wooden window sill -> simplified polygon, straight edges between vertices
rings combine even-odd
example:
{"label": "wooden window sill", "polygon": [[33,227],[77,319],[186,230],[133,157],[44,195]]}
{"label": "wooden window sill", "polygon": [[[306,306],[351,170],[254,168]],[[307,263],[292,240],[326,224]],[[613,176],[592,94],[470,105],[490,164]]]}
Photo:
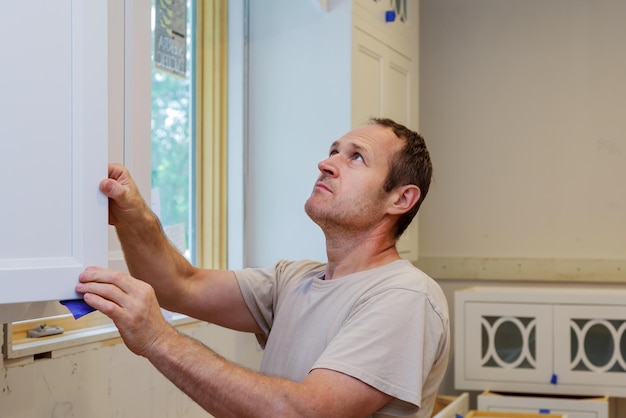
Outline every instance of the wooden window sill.
{"label": "wooden window sill", "polygon": [[[25,332],[19,331],[20,323],[4,324],[3,367],[19,366],[30,363],[43,358],[58,358],[75,352],[84,351],[89,344],[95,344],[108,345],[122,343],[119,332],[115,325],[111,322],[103,323],[95,320],[96,324],[79,328],[66,330],[60,334],[37,338],[27,338]],[[174,327],[178,327],[199,322],[195,319],[181,314],[167,313],[168,322]],[[51,318],[50,324],[65,323],[66,319],[64,315],[55,321]],[[17,331],[12,328],[17,327]]]}

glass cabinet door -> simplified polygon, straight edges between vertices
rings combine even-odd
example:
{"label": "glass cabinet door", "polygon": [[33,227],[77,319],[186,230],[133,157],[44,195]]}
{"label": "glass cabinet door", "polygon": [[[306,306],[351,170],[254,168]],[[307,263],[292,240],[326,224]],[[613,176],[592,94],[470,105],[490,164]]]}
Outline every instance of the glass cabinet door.
{"label": "glass cabinet door", "polygon": [[551,323],[552,308],[548,305],[511,304],[475,302],[465,304],[465,374],[467,379],[481,381],[508,382],[513,381],[523,383],[531,382],[538,383],[549,383],[552,376],[552,346]]}
{"label": "glass cabinet door", "polygon": [[618,306],[557,305],[555,309],[554,329],[555,335],[555,369],[560,383],[579,386],[581,393],[586,393],[599,385],[606,386],[606,390],[623,392],[626,388],[626,306]]}

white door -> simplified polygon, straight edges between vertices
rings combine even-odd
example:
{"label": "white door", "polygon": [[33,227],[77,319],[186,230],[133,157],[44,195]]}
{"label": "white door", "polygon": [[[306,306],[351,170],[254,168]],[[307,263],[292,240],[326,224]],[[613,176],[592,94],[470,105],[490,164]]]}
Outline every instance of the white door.
{"label": "white door", "polygon": [[0,72],[0,118],[0,168],[4,182],[0,212],[0,304],[64,299],[77,297],[73,289],[79,273],[88,265],[107,265],[107,200],[98,190],[98,184],[107,174],[107,15],[107,0],[32,0],[3,2],[3,22],[0,26],[0,49],[3,57]]}

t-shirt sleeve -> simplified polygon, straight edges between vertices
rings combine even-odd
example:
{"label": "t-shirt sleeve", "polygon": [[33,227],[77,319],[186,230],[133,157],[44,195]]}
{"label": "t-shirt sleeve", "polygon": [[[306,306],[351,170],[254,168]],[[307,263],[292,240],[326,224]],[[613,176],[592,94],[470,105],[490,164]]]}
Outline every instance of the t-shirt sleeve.
{"label": "t-shirt sleeve", "polygon": [[385,290],[360,303],[355,308],[337,336],[332,340],[313,368],[324,368],[342,372],[358,379],[398,399],[386,406],[387,412],[400,415],[414,414],[422,404],[422,398],[424,387],[434,382],[427,382],[432,367],[440,359],[447,362],[447,325],[444,318],[434,309],[425,293],[407,289],[398,288]]}
{"label": "t-shirt sleeve", "polygon": [[274,324],[274,317],[281,293],[286,288],[292,285],[308,275],[315,274],[324,267],[322,263],[309,260],[303,260],[295,262],[286,260],[279,260],[275,265],[265,268],[250,268],[234,271],[236,277],[245,302],[251,313],[264,333],[255,335],[260,344],[264,349],[270,332]]}
{"label": "t-shirt sleeve", "polygon": [[260,345],[264,348],[274,319],[274,308],[276,292],[275,266],[265,268],[251,268],[234,271],[236,277],[244,299],[251,313],[262,330],[264,334],[255,334]]}

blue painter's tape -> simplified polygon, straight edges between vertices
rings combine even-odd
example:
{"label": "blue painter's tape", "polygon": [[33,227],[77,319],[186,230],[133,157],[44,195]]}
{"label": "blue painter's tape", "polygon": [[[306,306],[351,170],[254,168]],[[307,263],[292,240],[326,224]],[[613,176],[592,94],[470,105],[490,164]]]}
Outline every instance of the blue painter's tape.
{"label": "blue painter's tape", "polygon": [[553,374],[550,381],[551,384],[556,385],[558,382],[558,378],[556,374]]}
{"label": "blue painter's tape", "polygon": [[539,412],[539,414],[550,414],[550,409],[540,409]]}
{"label": "blue painter's tape", "polygon": [[394,22],[396,18],[396,14],[395,11],[391,10],[389,10],[385,12],[385,21],[388,22]]}
{"label": "blue painter's tape", "polygon": [[60,301],[61,304],[67,307],[74,317],[76,319],[77,319],[94,311],[96,309],[90,306],[82,299],[75,299],[73,300],[66,300]]}

